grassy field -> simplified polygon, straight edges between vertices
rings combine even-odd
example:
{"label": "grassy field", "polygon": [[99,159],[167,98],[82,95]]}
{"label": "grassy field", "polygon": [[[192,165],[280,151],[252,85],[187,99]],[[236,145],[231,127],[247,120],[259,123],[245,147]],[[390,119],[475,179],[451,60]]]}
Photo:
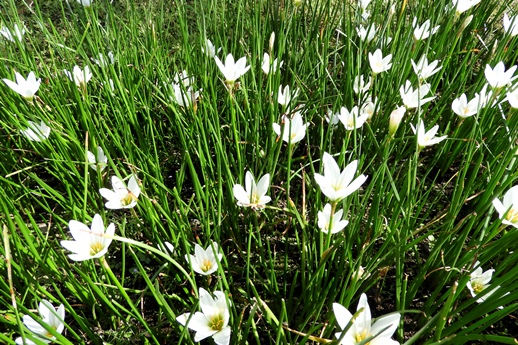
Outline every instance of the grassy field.
{"label": "grassy field", "polygon": [[24,1],[6,0],[0,4],[0,162],[0,223],[4,245],[0,246],[0,342],[8,344],[192,344],[197,342],[223,344],[518,344],[518,81],[518,15],[512,5],[496,0],[422,1],[240,0],[144,1],[114,0]]}

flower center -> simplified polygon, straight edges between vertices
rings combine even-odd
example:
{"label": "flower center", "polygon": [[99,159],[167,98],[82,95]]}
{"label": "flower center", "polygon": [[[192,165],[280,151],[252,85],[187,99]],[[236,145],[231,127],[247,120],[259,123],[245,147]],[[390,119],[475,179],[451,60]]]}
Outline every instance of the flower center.
{"label": "flower center", "polygon": [[258,204],[260,199],[260,197],[257,193],[253,192],[251,195],[250,202],[252,204]]}
{"label": "flower center", "polygon": [[104,247],[102,243],[100,242],[95,242],[90,245],[90,255],[93,256],[94,256],[103,250]]}
{"label": "flower center", "polygon": [[475,294],[479,294],[481,292],[485,289],[485,286],[482,284],[476,282],[472,282],[471,284],[472,288],[475,293]]}
{"label": "flower center", "polygon": [[133,202],[138,200],[136,196],[130,191],[128,191],[128,193],[121,199],[121,203],[123,206],[127,206],[131,204]]}
{"label": "flower center", "polygon": [[209,322],[209,326],[212,330],[217,331],[221,331],[223,327],[224,323],[223,316],[220,314],[212,316]]}
{"label": "flower center", "polygon": [[505,218],[509,221],[513,223],[518,223],[518,210],[511,208],[507,213]]}
{"label": "flower center", "polygon": [[205,259],[200,266],[200,267],[203,272],[207,272],[208,271],[213,267],[213,263],[208,259]]}
{"label": "flower center", "polygon": [[[48,338],[54,338],[54,336],[48,331],[47,331],[43,334],[41,335],[45,337]],[[52,327],[55,331],[57,328],[56,326],[52,326]]]}
{"label": "flower center", "polygon": [[[362,332],[358,333],[355,334],[354,337],[356,343],[360,343],[361,342],[365,339],[371,336],[368,334],[366,329],[365,328]],[[371,343],[369,342],[365,344],[363,345],[368,345]]]}

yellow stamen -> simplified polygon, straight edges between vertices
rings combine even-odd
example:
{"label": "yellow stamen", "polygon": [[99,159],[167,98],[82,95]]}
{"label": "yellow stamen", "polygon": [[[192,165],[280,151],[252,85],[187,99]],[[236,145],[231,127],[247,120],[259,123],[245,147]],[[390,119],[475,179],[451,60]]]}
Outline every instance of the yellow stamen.
{"label": "yellow stamen", "polygon": [[94,256],[104,249],[104,247],[102,243],[100,242],[95,242],[90,245],[90,255],[93,256]]}
{"label": "yellow stamen", "polygon": [[203,272],[207,272],[208,271],[213,267],[213,263],[208,259],[205,259],[200,266],[200,267]]}
{"label": "yellow stamen", "polygon": [[127,206],[131,204],[133,201],[137,201],[138,200],[136,196],[130,191],[128,191],[128,195],[127,193],[121,200],[121,204],[124,206]]}
{"label": "yellow stamen", "polygon": [[511,208],[507,213],[505,218],[509,221],[513,223],[518,223],[518,210],[516,210],[513,208]]}
{"label": "yellow stamen", "polygon": [[209,322],[209,326],[212,330],[216,331],[220,331],[223,327],[224,322],[223,317],[224,316],[219,314],[214,316],[213,316]]}

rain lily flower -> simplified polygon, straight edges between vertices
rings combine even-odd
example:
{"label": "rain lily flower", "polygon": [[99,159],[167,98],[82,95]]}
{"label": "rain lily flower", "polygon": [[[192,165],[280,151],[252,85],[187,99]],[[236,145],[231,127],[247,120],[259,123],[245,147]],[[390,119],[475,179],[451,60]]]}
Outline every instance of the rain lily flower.
{"label": "rain lily flower", "polygon": [[81,4],[86,8],[90,7],[93,0],[77,0],[77,2]]}
{"label": "rain lily flower", "polygon": [[362,118],[364,116],[368,117],[366,119],[367,121],[371,120],[374,114],[376,107],[376,102],[373,102],[370,98],[361,106],[360,111],[360,118]]}
{"label": "rain lily flower", "polygon": [[503,26],[505,30],[506,33],[510,35],[510,37],[514,37],[514,36],[518,35],[518,18],[517,16],[509,17],[505,12],[503,19]]}
{"label": "rain lily flower", "polygon": [[41,142],[42,141],[46,140],[50,134],[51,129],[47,126],[43,120],[39,122],[41,123],[36,123],[28,120],[29,128],[25,130],[21,130],[21,134],[31,141]]}
{"label": "rain lily flower", "polygon": [[170,256],[172,256],[174,252],[174,246],[169,242],[166,241],[162,244],[158,244],[158,248],[163,252],[169,255]]}
{"label": "rain lily flower", "polygon": [[360,7],[363,10],[361,11],[365,11],[370,3],[371,3],[372,0],[359,0],[358,3]]}
{"label": "rain lily flower", "polygon": [[[342,220],[343,213],[343,209],[336,211],[333,215],[331,214],[332,210],[332,206],[328,202],[325,206],[323,210],[318,212],[318,226],[322,232],[334,234],[339,232],[347,226],[349,222],[346,220]],[[331,215],[332,217],[332,223],[331,220]]]}
{"label": "rain lily flower", "polygon": [[499,89],[505,86],[510,85],[513,80],[514,80],[513,75],[517,68],[517,66],[513,66],[506,71],[503,61],[500,61],[493,70],[487,63],[484,73],[488,82],[491,86],[491,87],[495,89]]}
{"label": "rain lily flower", "polygon": [[358,114],[358,106],[354,106],[350,112],[345,107],[341,107],[339,114],[336,114],[344,126],[346,130],[350,131],[361,128],[368,118],[369,114],[365,113],[361,115]]}
{"label": "rain lily flower", "polygon": [[191,255],[189,254],[185,255],[185,258],[195,272],[202,275],[209,275],[213,273],[217,270],[219,261],[222,259],[223,254],[218,252],[218,244],[213,242],[211,246],[210,244],[205,251],[199,244],[195,244],[195,255]]}
{"label": "rain lily flower", "polygon": [[368,56],[373,75],[376,75],[390,69],[392,65],[390,62],[392,58],[392,55],[390,54],[384,58],[383,59],[382,53],[380,49],[377,49],[374,53],[374,54],[369,53]]}
{"label": "rain lily flower", "polygon": [[179,323],[195,331],[194,341],[198,342],[206,338],[212,336],[216,345],[228,345],[230,342],[231,330],[228,324],[230,316],[225,295],[222,291],[214,291],[215,299],[204,288],[199,288],[199,304],[202,312],[190,313],[186,313],[179,316],[176,319]]}
{"label": "rain lily flower", "polygon": [[364,28],[364,27],[360,25],[356,28],[358,35],[363,42],[369,43],[373,39],[376,34],[376,29],[375,25],[371,24],[368,28]]}
{"label": "rain lily flower", "polygon": [[427,146],[431,146],[440,142],[447,138],[447,136],[435,137],[436,134],[439,128],[439,125],[436,125],[431,129],[427,132],[426,132],[424,124],[421,120],[417,125],[417,132],[413,125],[411,124],[412,129],[415,134],[416,132],[419,149],[421,149]]}
{"label": "rain lily flower", "polygon": [[246,73],[250,68],[250,66],[246,66],[246,57],[243,57],[235,62],[232,54],[231,53],[227,55],[224,65],[219,58],[215,55],[215,61],[220,70],[224,76],[228,85],[233,85],[237,79]]}
{"label": "rain lily flower", "polygon": [[367,83],[365,83],[363,75],[359,75],[357,76],[356,76],[353,82],[353,91],[357,94],[364,93],[368,91],[370,89],[371,85],[372,77],[371,79],[370,75]]}
{"label": "rain lily flower", "polygon": [[108,64],[114,64],[115,61],[113,52],[109,51],[107,55],[107,59],[102,53],[99,53],[98,58],[99,59],[92,58],[92,61],[98,65],[99,67],[103,68],[108,66]]}
{"label": "rain lily flower", "polygon": [[129,178],[128,188],[116,175],[111,178],[113,190],[105,188],[101,188],[99,191],[102,196],[108,200],[105,205],[106,208],[111,209],[132,208],[136,205],[141,191],[136,178],[134,174]]}
{"label": "rain lily flower", "polygon": [[391,338],[397,328],[401,315],[399,314],[393,314],[380,317],[376,322],[372,323],[371,311],[365,294],[362,294],[358,303],[357,312],[362,310],[356,318],[344,307],[337,303],[333,303],[333,309],[336,320],[341,329],[346,329],[349,324],[352,323],[343,338],[341,332],[337,332],[335,336],[342,339],[339,344],[348,345],[358,344],[368,339],[372,339],[365,344],[376,345],[395,345],[399,343]]}
{"label": "rain lily flower", "polygon": [[[480,267],[480,262],[476,261],[475,266],[477,267],[470,275],[470,280],[467,286],[471,293],[473,297],[475,297],[482,292],[487,289],[490,285],[489,283],[495,270],[494,269],[490,269],[484,272],[483,271],[481,265]],[[490,296],[500,287],[497,286],[483,296],[477,299],[477,302],[480,303],[484,302]]]}
{"label": "rain lily flower", "polygon": [[8,40],[12,42],[16,42],[17,39],[20,43],[21,42],[25,33],[26,29],[25,25],[23,24],[15,24],[12,30],[4,26],[1,30],[0,28],[0,34],[1,34]]}
{"label": "rain lily flower", "polygon": [[283,61],[282,60],[279,64],[278,59],[274,59],[272,62],[268,53],[264,53],[263,58],[263,62],[261,67],[263,71],[265,74],[269,74],[271,67],[272,72],[275,73],[278,69],[282,67],[283,63]]}
{"label": "rain lily flower", "polygon": [[299,89],[293,89],[295,90],[291,91],[289,85],[287,85],[283,88],[282,89],[282,84],[279,88],[278,93],[278,103],[284,107],[288,107],[290,105],[291,101],[297,97],[299,93]]}
{"label": "rain lily flower", "polygon": [[426,20],[420,27],[417,23],[417,19],[415,16],[412,25],[413,29],[414,27],[414,40],[417,40],[416,41],[425,39],[434,34],[438,31],[439,27],[440,26],[437,26],[432,29],[430,29],[430,19]]}
{"label": "rain lily flower", "polygon": [[206,54],[208,57],[213,58],[215,57],[216,53],[218,53],[220,52],[222,48],[221,47],[217,49],[215,47],[211,41],[210,39],[207,39],[205,43],[205,48],[203,47],[201,48],[202,52]]}
{"label": "rain lily flower", "polygon": [[41,78],[37,80],[36,79],[34,72],[31,71],[26,79],[23,78],[22,75],[17,72],[15,74],[16,83],[8,79],[3,79],[6,85],[10,87],[14,91],[21,95],[25,100],[32,102],[35,94],[38,90],[40,86],[41,82]]}
{"label": "rain lily flower", "polygon": [[452,104],[452,109],[456,114],[462,118],[469,117],[475,115],[478,111],[480,102],[478,94],[472,100],[468,102],[465,94],[463,93],[460,97],[454,100]]}
{"label": "rain lily flower", "polygon": [[465,12],[476,5],[481,1],[479,0],[452,0],[452,3],[456,11],[456,15],[458,16],[464,12]]}
{"label": "rain lily flower", "polygon": [[90,71],[89,66],[86,66],[83,71],[78,66],[74,66],[73,71],[72,73],[67,70],[64,70],[65,75],[72,81],[82,90],[86,90],[86,83],[91,79],[92,75]]}
{"label": "rain lily flower", "polygon": [[283,116],[283,130],[280,125],[274,122],[273,127],[274,132],[279,136],[283,135],[281,139],[289,144],[294,144],[302,140],[305,136],[307,126],[307,122],[304,125],[301,113],[298,111],[293,114],[294,115],[290,118],[286,116]]}
{"label": "rain lily flower", "polygon": [[190,107],[197,102],[200,95],[201,90],[194,92],[191,86],[186,89],[182,87],[178,84],[172,83],[172,85],[174,96],[170,98],[180,106],[186,108]]}
{"label": "rain lily flower", "polygon": [[67,240],[61,241],[61,245],[66,249],[75,253],[76,254],[69,254],[69,259],[76,261],[81,261],[103,257],[107,252],[108,248],[112,241],[112,238],[106,237],[103,235],[113,236],[115,232],[115,225],[111,222],[106,230],[103,221],[99,214],[95,214],[92,221],[91,229],[86,225],[78,221],[74,220],[69,221],[69,228],[74,241]]}
{"label": "rain lily flower", "polygon": [[[57,333],[61,334],[64,330],[65,308],[62,303],[56,310],[52,304],[52,303],[47,300],[41,300],[38,307],[38,311],[42,319],[43,323],[54,329]],[[35,337],[40,341],[47,344],[53,341],[55,337],[34,319],[28,315],[24,315],[23,322],[28,329],[32,332]],[[36,343],[28,339],[23,339],[20,337],[15,340],[16,344],[22,345],[25,344],[31,345]]]}
{"label": "rain lily flower", "polygon": [[511,225],[518,228],[518,186],[514,186],[505,193],[502,203],[499,199],[493,199],[493,205],[495,209],[499,214],[499,218],[502,219],[502,223],[507,225]]}
{"label": "rain lily flower", "polygon": [[267,174],[262,177],[256,185],[253,175],[248,170],[245,175],[245,188],[238,184],[234,185],[233,189],[233,193],[234,197],[238,200],[237,205],[245,207],[251,207],[255,209],[262,208],[271,200],[270,196],[266,196],[269,186],[270,180],[270,176],[271,175]]}
{"label": "rain lily flower", "polygon": [[518,88],[517,88],[513,91],[508,92],[506,98],[512,108],[518,109]]}
{"label": "rain lily flower", "polygon": [[[479,101],[479,106],[478,108],[479,110],[489,104],[493,97],[493,93],[490,89],[489,91],[488,88],[489,84],[485,84],[480,92],[481,93],[476,93],[475,96],[476,98],[478,95]],[[489,105],[492,107],[495,106],[497,102],[496,100],[497,99],[493,100],[493,104]]]}
{"label": "rain lily flower", "polygon": [[424,54],[420,59],[418,63],[416,64],[412,58],[411,61],[414,71],[420,80],[422,81],[426,80],[426,79],[439,71],[442,67],[442,66],[437,67],[439,61],[437,60],[434,61],[429,64],[427,58]]}
{"label": "rain lily flower", "polygon": [[329,153],[325,152],[323,158],[324,175],[316,173],[315,176],[315,180],[320,187],[322,191],[329,199],[333,203],[341,200],[359,189],[362,184],[366,181],[367,177],[363,174],[354,179],[359,161],[356,160],[348,164],[346,168],[341,172],[335,160]]}
{"label": "rain lily flower", "polygon": [[389,137],[393,137],[397,131],[398,128],[407,109],[403,106],[401,106],[391,112],[389,122]]}
{"label": "rain lily flower", "polygon": [[90,167],[95,171],[101,171],[101,172],[107,167],[107,163],[108,159],[104,153],[104,152],[101,146],[98,146],[96,152],[97,150],[96,155],[90,151],[87,152],[87,156]]}
{"label": "rain lily flower", "polygon": [[184,70],[180,73],[176,73],[173,78],[174,84],[177,84],[182,86],[186,88],[190,86],[195,82],[194,77],[189,77],[189,76],[186,70]]}
{"label": "rain lily flower", "polygon": [[402,98],[404,104],[407,109],[417,108],[427,103],[436,97],[423,98],[430,90],[430,86],[427,84],[422,85],[414,91],[413,86],[412,88],[410,81],[407,80],[405,85],[400,87],[400,94]]}
{"label": "rain lily flower", "polygon": [[334,126],[338,124],[340,122],[339,117],[338,118],[339,113],[335,114],[331,109],[328,109],[327,113],[325,116],[326,121],[328,122],[330,126]]}

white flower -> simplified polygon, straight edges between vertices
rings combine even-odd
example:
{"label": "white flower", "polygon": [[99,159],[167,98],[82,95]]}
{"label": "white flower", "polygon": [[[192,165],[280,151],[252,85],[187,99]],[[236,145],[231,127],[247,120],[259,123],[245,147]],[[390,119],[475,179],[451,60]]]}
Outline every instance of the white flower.
{"label": "white flower", "polygon": [[503,25],[506,33],[510,35],[510,37],[514,37],[514,36],[518,35],[518,16],[508,17],[507,13],[505,13],[503,19]]}
{"label": "white flower", "polygon": [[457,17],[458,16],[476,5],[481,1],[479,0],[452,0],[452,3],[455,8]]}
{"label": "white flower", "polygon": [[389,137],[393,137],[397,131],[398,128],[407,109],[403,106],[401,106],[391,112],[389,122]]}
{"label": "white flower", "polygon": [[331,215],[332,207],[329,203],[325,205],[323,211],[318,211],[318,226],[322,232],[334,234],[342,230],[350,223],[346,220],[342,220],[343,213],[343,209],[336,211],[333,216],[332,222],[330,225],[331,219]]}
{"label": "white flower", "polygon": [[251,207],[255,209],[264,207],[264,205],[271,201],[271,197],[266,196],[269,186],[270,180],[270,176],[271,175],[267,174],[262,177],[256,185],[253,175],[248,170],[245,175],[245,188],[238,184],[234,185],[233,189],[233,193],[234,197],[238,200],[237,205],[245,207]]}
{"label": "white flower", "polygon": [[436,144],[444,140],[448,136],[435,137],[436,134],[439,128],[439,125],[436,125],[431,129],[427,132],[426,132],[424,124],[421,120],[417,125],[417,134],[416,130],[412,124],[410,124],[413,131],[417,135],[418,147],[422,148]]}
{"label": "white flower", "polygon": [[87,66],[82,70],[76,65],[73,69],[72,73],[67,70],[64,70],[65,75],[79,87],[82,89],[86,89],[86,83],[91,79],[92,75],[90,71],[89,66]]}
{"label": "white flower", "polygon": [[13,26],[13,30],[8,29],[10,28],[4,27],[0,30],[0,34],[1,34],[8,40],[12,42],[16,42],[17,39],[20,43],[21,42],[25,33],[26,29],[25,25],[23,24],[16,24]]}
{"label": "white flower", "polygon": [[502,219],[503,224],[511,225],[518,228],[518,186],[514,186],[507,191],[504,195],[503,202],[498,199],[493,199],[493,205],[495,209],[499,214],[499,218]]}
{"label": "white flower", "polygon": [[281,139],[289,144],[294,144],[302,140],[305,136],[307,126],[307,122],[304,125],[301,113],[297,111],[293,115],[290,120],[290,118],[286,116],[283,116],[283,130],[280,125],[274,122],[273,127],[274,132],[279,136],[283,135]]}
{"label": "white flower", "polygon": [[345,107],[341,107],[339,114],[336,114],[344,126],[346,130],[350,131],[361,128],[367,120],[369,115],[366,112],[361,115],[358,114],[358,107],[354,106],[350,112]]}
{"label": "white flower", "polygon": [[223,254],[218,252],[218,244],[213,242],[211,246],[210,244],[205,251],[199,244],[195,244],[195,255],[191,255],[189,254],[185,255],[185,259],[189,262],[193,270],[197,273],[203,275],[209,275],[213,273],[217,270],[219,261],[222,259]]}
{"label": "white flower", "polygon": [[516,88],[516,89],[507,93],[506,98],[512,108],[518,109],[518,88]]}
{"label": "white flower", "polygon": [[230,316],[225,295],[222,291],[214,291],[215,299],[203,288],[199,288],[199,304],[202,312],[190,313],[186,313],[179,316],[176,319],[179,323],[195,331],[194,341],[198,342],[206,338],[212,336],[216,345],[228,345],[230,342],[231,330],[228,324]]}
{"label": "white flower", "polygon": [[363,12],[364,11],[365,11],[370,3],[371,3],[372,0],[358,0],[359,5]]}
{"label": "white flower", "polygon": [[166,241],[162,244],[158,244],[158,248],[163,252],[169,255],[170,256],[172,256],[174,252],[174,246],[170,243]]}
{"label": "white flower", "polygon": [[427,58],[424,54],[420,59],[418,63],[416,64],[412,58],[411,61],[414,71],[418,77],[421,81],[425,80],[429,77],[438,72],[442,67],[442,66],[437,67],[439,61],[437,60],[434,61],[429,64]]}
{"label": "white flower", "polygon": [[[57,333],[61,334],[64,330],[65,308],[62,303],[56,310],[52,304],[52,303],[46,300],[41,300],[38,307],[38,311],[42,319],[43,323],[54,329]],[[23,322],[28,329],[35,335],[38,340],[44,343],[49,343],[56,338],[34,319],[28,315],[24,315]],[[22,345],[23,344],[31,345],[36,343],[28,339],[24,340],[20,337],[15,340],[16,344]]]}
{"label": "white flower", "polygon": [[186,70],[181,71],[183,72],[177,73],[175,74],[173,78],[174,84],[187,88],[192,85],[195,81],[194,77],[189,77],[189,76]]}
{"label": "white flower", "polygon": [[175,97],[170,97],[171,101],[172,100],[180,106],[186,108],[190,107],[197,102],[200,95],[201,89],[195,92],[194,92],[192,87],[190,86],[186,88],[181,86],[180,84],[172,83],[173,92]]}
{"label": "white flower", "polygon": [[37,123],[30,121],[28,121],[29,128],[25,130],[21,130],[21,133],[31,141],[41,142],[42,141],[47,139],[50,133],[51,129],[47,126],[43,120],[39,122],[41,123]]}
{"label": "white flower", "polygon": [[339,113],[336,113],[336,114],[330,109],[329,108],[325,116],[326,121],[328,122],[330,126],[334,126],[338,124],[340,122],[339,117]]}
{"label": "white flower", "polygon": [[289,106],[292,100],[296,98],[299,94],[299,90],[297,89],[290,91],[290,89],[289,85],[287,85],[283,88],[282,89],[282,84],[279,88],[278,93],[278,97],[277,99],[279,104],[285,107]]}
{"label": "white flower", "polygon": [[87,152],[87,157],[91,168],[96,171],[102,171],[106,168],[108,159],[105,155],[103,150],[101,146],[98,146],[96,152],[97,150],[96,155],[90,151]]}
{"label": "white flower", "polygon": [[61,241],[61,245],[66,249],[75,253],[76,254],[69,254],[70,259],[76,261],[82,261],[90,259],[99,258],[103,257],[107,252],[108,248],[112,241],[112,238],[108,237],[104,237],[104,235],[113,236],[115,232],[115,225],[111,222],[105,231],[103,220],[99,214],[95,214],[92,221],[91,229],[86,225],[78,221],[74,220],[69,221],[69,228],[74,241],[67,240]]}
{"label": "white flower", "polygon": [[205,48],[203,47],[201,48],[202,52],[206,54],[208,57],[213,58],[215,57],[216,53],[218,53],[220,52],[222,48],[221,47],[216,50],[215,46],[212,43],[210,39],[207,39],[205,43]]}
{"label": "white flower", "polygon": [[367,121],[371,120],[375,112],[377,99],[376,99],[374,103],[370,98],[361,106],[359,113],[360,113],[360,117],[361,119],[364,115],[365,116]]}
{"label": "white flower", "polygon": [[440,26],[437,26],[432,29],[430,29],[430,19],[426,20],[420,27],[417,23],[417,19],[415,16],[412,25],[413,29],[414,27],[414,40],[421,40],[425,39],[434,34],[438,31],[439,27]]}
{"label": "white flower", "polygon": [[[490,286],[489,282],[490,282],[492,278],[492,274],[494,273],[495,269],[490,269],[484,272],[483,271],[481,265],[480,267],[480,262],[477,261],[475,264],[476,268],[470,275],[471,278],[467,286],[471,293],[473,297],[475,297]],[[477,299],[478,304],[484,301],[496,291],[500,287],[497,286],[483,296]]]}
{"label": "white flower", "polygon": [[109,63],[110,64],[114,64],[115,61],[113,52],[110,51],[107,55],[108,56],[107,58],[101,53],[98,54],[98,59],[92,58],[92,61],[102,68],[107,67]]}
{"label": "white flower", "polygon": [[392,55],[390,54],[384,58],[383,59],[382,53],[380,49],[377,49],[374,53],[374,54],[369,53],[368,56],[371,68],[374,75],[381,73],[390,69],[392,65],[390,62],[392,58]]}
{"label": "white flower", "polygon": [[333,303],[333,309],[336,320],[342,330],[347,328],[351,322],[351,324],[345,335],[342,337],[342,332],[338,332],[334,335],[338,338],[342,338],[339,344],[346,345],[352,345],[364,343],[365,340],[373,338],[366,344],[373,345],[394,345],[399,343],[391,339],[393,334],[397,328],[401,315],[399,314],[391,314],[378,318],[376,322],[372,323],[372,318],[370,308],[365,294],[362,294],[358,303],[357,312],[362,310],[356,318],[344,307],[337,303]]}
{"label": "white flower", "polygon": [[[481,93],[476,93],[475,96],[476,98],[478,95],[479,101],[479,105],[478,110],[488,105],[493,97],[493,91],[489,90],[488,89],[489,84],[485,84],[480,92]],[[490,106],[492,107],[496,105],[498,100],[494,99],[492,104]]]}
{"label": "white flower", "polygon": [[357,94],[363,93],[367,92],[370,88],[371,87],[372,77],[371,79],[370,75],[367,83],[365,83],[363,75],[357,75],[354,80],[353,83],[353,91]]}
{"label": "white flower", "polygon": [[224,76],[227,83],[232,84],[240,77],[246,73],[250,68],[250,66],[246,66],[246,57],[243,57],[235,62],[232,54],[231,53],[227,55],[224,65],[216,55],[215,57],[215,61],[220,70]]}
{"label": "white flower", "polygon": [[478,111],[480,102],[478,94],[472,100],[468,102],[465,94],[463,93],[460,97],[454,100],[452,104],[452,109],[456,114],[462,118],[469,117],[475,115]]}
{"label": "white flower", "polygon": [[271,67],[272,72],[274,73],[283,66],[283,62],[282,60],[279,64],[278,59],[274,59],[271,63],[270,55],[268,53],[264,53],[263,58],[262,66],[261,67],[263,71],[265,74],[269,74]]}
{"label": "white flower", "polygon": [[506,71],[503,61],[500,61],[493,70],[487,63],[484,73],[489,84],[495,89],[499,89],[507,85],[511,85],[512,81],[514,80],[513,75],[518,66],[513,66]]}
{"label": "white flower", "polygon": [[27,79],[24,79],[20,73],[15,72],[16,83],[8,79],[3,79],[6,85],[10,87],[14,91],[21,95],[25,100],[32,101],[35,94],[38,90],[40,86],[41,82],[41,78],[37,80],[36,79],[34,72],[31,71],[28,75]]}
{"label": "white flower", "polygon": [[322,161],[323,161],[324,175],[316,173],[315,176],[315,180],[320,187],[323,193],[328,197],[331,202],[337,202],[341,200],[356,191],[366,181],[367,177],[363,174],[354,179],[357,169],[358,161],[356,160],[347,165],[347,167],[341,172],[336,162],[332,156],[325,151]]}
{"label": "white flower", "polygon": [[400,93],[402,100],[404,104],[407,109],[416,108],[421,106],[427,103],[436,97],[423,98],[430,90],[430,86],[427,84],[421,85],[418,89],[414,90],[409,80],[407,80],[405,85],[400,87]]}
{"label": "white flower", "polygon": [[132,175],[129,180],[128,187],[116,176],[112,176],[112,184],[113,190],[105,188],[101,188],[99,191],[102,196],[108,200],[105,205],[106,208],[111,209],[132,208],[136,205],[141,191],[136,178],[135,175]]}
{"label": "white flower", "polygon": [[367,44],[368,43],[373,39],[376,34],[376,28],[374,24],[372,24],[366,29],[360,25],[356,28],[358,35],[363,42],[364,40]]}
{"label": "white flower", "polygon": [[77,2],[81,4],[85,7],[87,8],[90,7],[93,0],[77,0]]}

